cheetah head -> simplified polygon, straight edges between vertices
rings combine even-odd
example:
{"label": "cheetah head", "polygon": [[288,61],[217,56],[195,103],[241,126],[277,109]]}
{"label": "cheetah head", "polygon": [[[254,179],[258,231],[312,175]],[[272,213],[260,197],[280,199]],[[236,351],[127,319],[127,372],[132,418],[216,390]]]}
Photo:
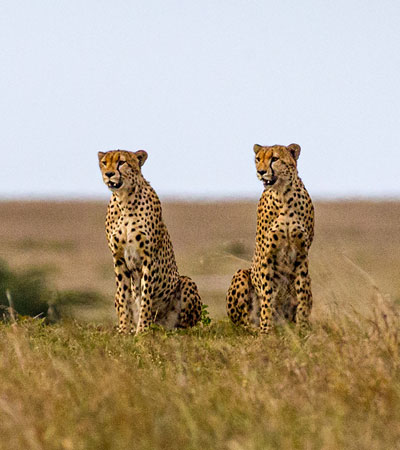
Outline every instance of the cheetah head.
{"label": "cheetah head", "polygon": [[99,165],[102,173],[104,183],[107,185],[112,192],[126,190],[130,190],[137,182],[138,178],[141,174],[141,168],[147,158],[147,154],[143,149],[136,152],[132,152],[123,150],[113,150],[106,152],[98,152]]}
{"label": "cheetah head", "polygon": [[293,173],[297,173],[297,160],[300,154],[301,149],[299,145],[295,144],[292,144],[286,147],[278,145],[270,146],[261,146],[255,143],[254,147],[256,168],[257,172],[257,177],[263,182],[265,189],[275,185],[276,187],[283,186],[291,181]]}

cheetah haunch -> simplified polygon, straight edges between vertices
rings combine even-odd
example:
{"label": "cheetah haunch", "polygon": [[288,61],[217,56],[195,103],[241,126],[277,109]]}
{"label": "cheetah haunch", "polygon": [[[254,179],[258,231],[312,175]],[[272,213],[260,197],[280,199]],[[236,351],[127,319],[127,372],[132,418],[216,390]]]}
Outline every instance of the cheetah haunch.
{"label": "cheetah haunch", "polygon": [[286,146],[261,146],[256,144],[254,147],[257,175],[264,185],[264,191],[259,201],[257,213],[257,227],[255,251],[250,269],[238,270],[233,277],[227,296],[227,314],[234,323],[259,327],[262,333],[269,333],[274,322],[285,319],[298,324],[303,328],[307,328],[312,305],[311,283],[308,268],[308,252],[313,239],[314,229],[314,208],[309,195],[298,175],[297,162],[301,148],[296,144]]}
{"label": "cheetah haunch", "polygon": [[201,313],[201,302],[196,285],[190,278],[179,275],[169,234],[162,218],[161,204],[156,193],[141,173],[141,167],[147,159],[147,153],[142,150],[135,152],[116,150],[98,153],[100,167],[104,182],[113,193],[108,206],[106,221],[106,233],[109,247],[113,256],[117,289],[115,297],[115,305],[119,322],[120,333],[142,332],[153,323],[159,324],[167,328],[183,328],[195,325],[199,320]]}

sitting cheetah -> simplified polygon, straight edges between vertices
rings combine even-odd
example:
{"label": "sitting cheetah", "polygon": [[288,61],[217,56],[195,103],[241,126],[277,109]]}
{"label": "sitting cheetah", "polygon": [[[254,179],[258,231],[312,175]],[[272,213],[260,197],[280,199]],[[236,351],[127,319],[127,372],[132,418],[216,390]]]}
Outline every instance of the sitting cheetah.
{"label": "sitting cheetah", "polygon": [[238,270],[233,277],[227,296],[227,312],[231,320],[236,324],[259,326],[262,333],[268,333],[271,329],[273,321],[284,319],[297,323],[303,328],[307,327],[312,305],[311,283],[308,268],[308,252],[313,239],[314,229],[314,211],[312,202],[297,172],[297,162],[301,148],[296,144],[286,146],[261,146],[256,144],[254,147],[257,175],[264,185],[264,191],[259,201],[257,213],[257,227],[255,251],[250,269]]}
{"label": "sitting cheetah", "polygon": [[160,201],[156,193],[140,172],[148,154],[142,150],[135,152],[115,150],[98,153],[99,163],[104,182],[113,193],[108,208],[106,220],[106,233],[109,247],[113,256],[117,289],[115,297],[115,305],[119,321],[119,328],[120,333],[143,332],[152,322],[168,328],[182,328],[194,326],[200,318],[202,305],[196,284],[188,277],[179,275],[172,245],[167,228],[163,221]]}

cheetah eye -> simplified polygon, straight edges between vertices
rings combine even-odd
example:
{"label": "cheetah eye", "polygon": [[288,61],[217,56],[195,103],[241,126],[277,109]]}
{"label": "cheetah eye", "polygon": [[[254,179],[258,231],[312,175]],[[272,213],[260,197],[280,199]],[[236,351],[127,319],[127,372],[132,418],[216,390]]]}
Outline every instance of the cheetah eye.
{"label": "cheetah eye", "polygon": [[118,163],[118,167],[119,167],[126,163],[126,161],[120,160]]}
{"label": "cheetah eye", "polygon": [[278,161],[279,158],[275,157],[272,157],[271,160],[271,162],[275,162]]}
{"label": "cheetah eye", "polygon": [[104,160],[103,162],[102,160],[102,165],[105,166],[106,166],[107,162]]}

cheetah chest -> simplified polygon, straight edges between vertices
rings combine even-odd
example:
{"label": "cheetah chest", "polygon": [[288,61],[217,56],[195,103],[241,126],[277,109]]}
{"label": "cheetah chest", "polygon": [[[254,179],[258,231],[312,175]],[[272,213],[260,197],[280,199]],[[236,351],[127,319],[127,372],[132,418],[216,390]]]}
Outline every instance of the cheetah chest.
{"label": "cheetah chest", "polygon": [[[114,253],[123,256],[127,268],[132,271],[140,270],[142,265],[142,259],[141,254],[143,251],[144,243],[145,239],[143,233],[139,233],[135,230],[139,228],[129,224],[123,226],[118,228],[112,233],[111,238],[112,247],[114,251]],[[128,227],[132,231],[128,233]],[[136,238],[140,235],[140,239]]]}
{"label": "cheetah chest", "polygon": [[291,276],[294,270],[296,261],[303,252],[306,238],[306,233],[301,224],[294,220],[290,221],[285,218],[287,217],[283,215],[277,220],[273,220],[265,226],[265,222],[258,228],[256,249],[253,261],[253,267],[252,271],[253,279],[256,285],[261,286],[268,272],[272,279],[282,284],[290,284]]}
{"label": "cheetah chest", "polygon": [[124,250],[124,258],[128,269],[132,271],[138,270],[141,268],[142,262],[140,255],[138,246],[136,245],[130,244],[126,244]]}

